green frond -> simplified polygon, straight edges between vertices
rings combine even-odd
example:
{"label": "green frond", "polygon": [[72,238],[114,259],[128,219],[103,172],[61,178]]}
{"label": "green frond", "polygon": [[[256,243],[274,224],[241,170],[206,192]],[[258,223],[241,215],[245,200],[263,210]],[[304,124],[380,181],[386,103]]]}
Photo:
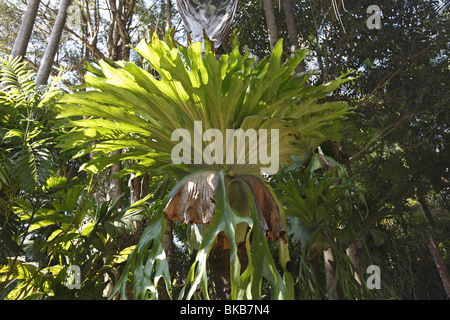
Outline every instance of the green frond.
{"label": "green frond", "polygon": [[21,61],[21,57],[14,57],[10,56],[6,59],[0,58],[0,77],[3,91],[12,90],[16,90],[22,93],[31,91],[35,86],[33,78],[35,76],[34,72],[26,68],[26,63]]}
{"label": "green frond", "polygon": [[[321,99],[328,97],[347,78],[342,78],[320,86],[311,87],[304,85],[312,73],[295,74],[295,69],[305,56],[307,51],[299,50],[285,63],[281,63],[282,43],[280,39],[269,57],[257,63],[245,51],[242,55],[238,46],[234,47],[230,54],[224,54],[218,60],[212,52],[201,53],[201,43],[193,43],[186,48],[170,46],[154,35],[150,43],[141,40],[135,51],[148,61],[152,69],[158,73],[156,77],[131,62],[117,62],[114,66],[102,60],[97,67],[89,66],[93,73],[86,76],[84,87],[90,91],[78,91],[65,97],[59,102],[60,118],[73,117],[65,126],[73,128],[72,132],[62,139],[59,146],[66,149],[86,144],[102,144],[89,148],[89,152],[98,152],[96,157],[103,157],[111,151],[124,146],[124,153],[134,153],[138,150],[143,153],[166,155],[159,158],[171,165],[171,151],[180,142],[170,140],[175,129],[186,129],[192,139],[195,134],[194,121],[201,121],[203,132],[209,129],[217,129],[225,135],[227,129],[279,130],[280,144],[279,164],[290,163],[290,155],[310,152],[323,141],[334,139],[336,131],[326,129],[332,126],[350,112],[348,105],[342,102],[319,103]],[[216,169],[224,168],[239,173],[260,174],[261,163],[229,164],[224,160],[216,162]],[[192,171],[207,167],[204,163],[194,165],[195,149],[191,155],[191,164],[185,164]],[[87,166],[95,171],[102,170],[108,166],[105,158],[97,169]],[[204,151],[210,142],[202,141],[201,147]],[[247,141],[246,158],[250,149]]]}

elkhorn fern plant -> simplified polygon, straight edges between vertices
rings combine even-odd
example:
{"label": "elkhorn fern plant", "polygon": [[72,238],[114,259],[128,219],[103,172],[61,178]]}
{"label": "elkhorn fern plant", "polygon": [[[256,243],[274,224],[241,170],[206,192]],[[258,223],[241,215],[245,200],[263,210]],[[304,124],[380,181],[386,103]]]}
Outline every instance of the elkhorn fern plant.
{"label": "elkhorn fern plant", "polygon": [[[160,278],[164,278],[169,294],[171,282],[162,242],[167,219],[192,225],[203,224],[208,226],[199,244],[196,259],[190,270],[179,298],[191,298],[200,285],[204,298],[209,299],[208,291],[206,258],[219,235],[226,236],[230,251],[231,299],[261,299],[261,284],[263,276],[271,286],[272,299],[293,299],[293,280],[285,268],[289,258],[285,236],[285,221],[282,208],[262,178],[262,173],[276,173],[282,164],[289,164],[291,155],[312,152],[323,141],[340,139],[339,130],[340,122],[351,110],[345,102],[319,102],[345,81],[345,77],[319,86],[305,86],[311,73],[295,74],[295,69],[305,56],[305,51],[298,51],[285,63],[281,64],[282,42],[278,42],[270,56],[256,64],[247,51],[242,54],[235,42],[231,52],[216,59],[208,44],[203,54],[199,42],[191,44],[187,48],[174,46],[172,41],[163,42],[154,35],[150,43],[142,41],[135,49],[150,65],[157,77],[131,62],[117,62],[113,65],[103,61],[99,62],[100,68],[89,67],[92,74],[86,75],[83,87],[90,89],[65,96],[60,102],[60,117],[69,117],[68,126],[74,129],[59,143],[62,148],[83,147],[77,157],[90,153],[96,155],[84,165],[84,169],[96,173],[121,160],[134,159],[134,164],[118,175],[124,175],[131,171],[140,173],[183,168],[186,174],[167,196],[144,232],[138,245],[130,255],[123,273],[113,291],[113,295],[120,291],[125,299],[125,285],[130,276],[133,283],[133,299],[158,298],[156,286]],[[278,272],[267,242],[280,238],[280,254],[283,276]],[[249,263],[242,274],[236,243],[245,244]],[[233,135],[227,136],[226,132],[237,133],[240,128],[245,135],[240,146]],[[113,150],[122,150],[122,154],[106,157]],[[272,156],[271,163],[266,162],[268,154]]]}

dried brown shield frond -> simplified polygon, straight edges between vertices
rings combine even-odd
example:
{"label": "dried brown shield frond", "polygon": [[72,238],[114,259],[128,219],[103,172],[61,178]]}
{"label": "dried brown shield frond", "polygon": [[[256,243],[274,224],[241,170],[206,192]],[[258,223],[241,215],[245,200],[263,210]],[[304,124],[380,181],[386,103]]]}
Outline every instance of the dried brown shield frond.
{"label": "dried brown shield frond", "polygon": [[267,238],[271,241],[275,241],[278,235],[284,240],[286,229],[280,213],[280,209],[274,197],[267,187],[258,177],[251,175],[239,175],[234,177],[234,179],[241,179],[249,186],[255,200],[257,210],[259,215],[260,225],[262,230]]}
{"label": "dried brown shield frond", "polygon": [[219,185],[219,174],[215,171],[203,171],[194,175],[185,181],[179,188],[163,210],[166,215],[168,220],[181,222],[185,224],[189,223],[200,224],[209,224],[213,216],[215,209],[215,201],[214,196]]}

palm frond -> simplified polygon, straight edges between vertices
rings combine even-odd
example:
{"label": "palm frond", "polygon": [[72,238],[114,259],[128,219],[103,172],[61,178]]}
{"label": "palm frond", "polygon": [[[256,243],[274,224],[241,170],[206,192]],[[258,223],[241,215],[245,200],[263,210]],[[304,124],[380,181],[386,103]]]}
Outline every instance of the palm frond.
{"label": "palm frond", "polygon": [[14,204],[10,199],[11,195],[15,193],[15,187],[12,183],[8,173],[10,168],[5,162],[0,161],[0,264],[4,264],[9,256],[14,256],[19,254],[21,249],[15,241],[15,239],[20,231],[20,225],[18,217],[12,213],[12,209]]}
{"label": "palm frond", "polygon": [[17,150],[15,154],[12,155],[11,160],[13,161],[12,170],[17,173],[18,180],[23,189],[27,191],[34,191],[39,186],[44,184],[49,176],[50,170],[52,167],[52,159],[49,151],[45,144],[45,140],[39,141],[23,141],[22,147]]}
{"label": "palm frond", "polygon": [[8,59],[4,59],[0,58],[0,75],[2,87],[2,91],[5,91],[13,89],[18,91],[22,93],[31,91],[35,86],[34,82],[32,78],[35,76],[34,72],[26,68],[26,63],[21,61],[21,57],[15,57],[9,56]]}
{"label": "palm frond", "polygon": [[38,119],[42,113],[37,110],[54,101],[61,91],[53,88],[45,90],[38,90],[34,82],[34,73],[26,68],[26,64],[19,59],[10,57],[6,59],[0,59],[0,76],[3,82],[0,99],[0,133],[2,133],[0,142],[2,151],[0,155],[8,164],[11,175],[21,190],[32,191],[43,184],[49,175],[49,171],[52,166],[50,152],[48,148],[48,138],[43,132],[43,124]]}

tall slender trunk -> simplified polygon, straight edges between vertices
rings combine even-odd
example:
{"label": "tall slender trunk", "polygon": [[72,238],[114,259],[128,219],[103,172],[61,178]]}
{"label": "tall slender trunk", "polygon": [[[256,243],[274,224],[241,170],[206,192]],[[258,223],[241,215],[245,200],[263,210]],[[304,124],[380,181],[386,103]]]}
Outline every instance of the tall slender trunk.
{"label": "tall slender trunk", "polygon": [[450,278],[446,264],[439,249],[438,241],[436,239],[433,235],[436,230],[436,225],[430,209],[429,208],[424,195],[417,187],[416,189],[416,195],[421,208],[431,228],[431,232],[427,232],[427,243],[430,253],[439,273],[443,286],[448,298],[450,298]]}
{"label": "tall slender trunk", "polygon": [[221,232],[218,236],[217,242],[213,246],[210,253],[208,258],[210,271],[210,277],[215,298],[219,300],[228,300],[230,296],[231,291],[230,272],[230,251],[227,237]]}
{"label": "tall slender trunk", "polygon": [[171,16],[172,4],[171,0],[166,0],[166,22],[165,31],[167,32],[171,27]]}
{"label": "tall slender trunk", "polygon": [[131,173],[129,178],[128,185],[130,189],[130,204],[132,204],[137,201],[141,199],[145,195],[141,192],[142,186],[142,176],[135,177],[134,173]]}
{"label": "tall slender trunk", "polygon": [[[313,242],[310,247],[310,250],[306,258],[307,264],[311,270],[312,278],[308,280],[309,289],[316,294],[316,297],[322,296],[322,292],[323,274],[321,270],[319,258],[320,258],[320,251],[317,246],[317,242]],[[321,288],[317,291],[316,293],[316,288]]]}
{"label": "tall slender trunk", "polygon": [[32,32],[34,24],[37,14],[40,3],[40,0],[30,0],[27,6],[23,19],[12,50],[11,54],[13,57],[20,56],[25,56],[27,48]]}
{"label": "tall slender trunk", "polygon": [[326,282],[326,287],[328,295],[328,300],[339,300],[343,298],[341,292],[341,288],[339,284],[336,280],[336,263],[334,254],[331,248],[326,249],[325,248],[323,252]]}
{"label": "tall slender trunk", "polygon": [[[290,48],[292,54],[300,48],[299,43],[299,37],[297,31],[295,17],[293,13],[291,0],[284,0],[282,1],[284,13],[285,14],[288,34],[289,42],[291,46]],[[304,59],[297,68],[296,72],[302,72],[306,71]]]}
{"label": "tall slender trunk", "polygon": [[[113,201],[121,195],[123,191],[122,183],[122,179],[110,179],[106,181],[107,188],[106,191],[106,201]],[[111,269],[115,277],[115,281],[113,281],[108,273],[103,274],[104,282],[108,282],[108,284],[103,291],[103,297],[109,297],[112,292],[113,287],[113,283],[117,281],[119,277],[119,272],[115,269]],[[119,172],[122,167],[120,162],[119,162],[111,166],[109,174],[112,175]],[[119,151],[114,151],[109,154],[109,156],[116,154],[120,154],[122,150],[117,150]],[[118,206],[120,208],[122,204],[122,201],[119,201]],[[113,299],[118,299],[120,295],[116,295]],[[111,246],[117,246],[117,244],[110,243]],[[107,260],[104,258],[104,263]]]}
{"label": "tall slender trunk", "polygon": [[291,0],[283,0],[282,2],[283,6],[283,10],[286,18],[286,22],[289,42],[291,46],[290,50],[293,52],[297,51],[299,48],[299,44],[297,31],[295,21],[295,17],[293,14],[292,9],[292,5]]}
{"label": "tall slender trunk", "polygon": [[416,191],[416,195],[419,203],[424,214],[431,228],[434,231],[436,228],[435,222],[430,209],[429,208],[427,203],[425,197],[422,192],[418,191]]}
{"label": "tall slender trunk", "polygon": [[[174,255],[173,232],[172,221],[167,221],[166,228],[164,233],[162,246],[165,253],[169,268],[170,279],[174,279],[174,274],[175,276],[173,263]],[[159,293],[159,300],[170,300],[170,297],[167,292],[164,278],[161,278],[158,283],[160,288]]]}
{"label": "tall slender trunk", "polygon": [[172,221],[167,221],[166,229],[164,233],[163,242],[163,248],[165,252],[169,267],[169,273],[172,279],[174,276],[173,262],[174,254],[173,233]]}
{"label": "tall slender trunk", "polygon": [[427,244],[434,262],[437,268],[443,284],[443,286],[448,298],[450,299],[450,279],[447,267],[445,262],[439,249],[438,243],[434,237],[429,233],[427,235]]}
{"label": "tall slender trunk", "polygon": [[[40,4],[40,0],[31,0],[28,4],[25,12],[15,41],[11,53],[14,58],[19,56],[23,58],[26,54],[26,52],[28,45],[32,32],[38,9]],[[8,76],[3,76],[5,77],[0,78],[0,90],[8,85]]]}
{"label": "tall slender trunk", "polygon": [[272,0],[263,0],[263,2],[265,14],[267,26],[268,35],[269,37],[270,49],[274,49],[273,48],[278,40],[277,32],[276,19],[274,13]]}
{"label": "tall slender trunk", "polygon": [[116,0],[109,0],[109,4],[112,15],[111,24],[110,36],[108,40],[108,48],[110,59],[115,60],[129,60],[131,39],[129,33],[129,28],[133,18],[136,0],[130,0],[128,4],[125,1],[121,0],[116,5]]}
{"label": "tall slender trunk", "polygon": [[[111,28],[108,40],[108,55],[110,60],[129,60],[130,54],[130,47],[131,39],[129,33],[129,26],[132,20],[136,0],[131,0],[127,3],[122,0],[117,1],[115,0],[109,0],[108,4],[109,4],[112,16],[111,21]],[[112,179],[108,188],[108,198],[113,199],[119,196],[123,191],[122,182],[122,178]],[[119,172],[123,168],[120,161],[110,167],[110,175],[113,175]],[[130,196],[134,196],[136,201],[141,198],[140,192],[136,192]],[[110,155],[122,154],[122,150],[118,150],[110,153]]]}
{"label": "tall slender trunk", "polygon": [[335,258],[331,249],[332,248],[329,248],[323,251],[324,261],[324,265],[326,281],[326,287],[328,295],[328,299],[331,300],[335,300],[335,267],[334,269]]}
{"label": "tall slender trunk", "polygon": [[355,280],[360,284],[362,284],[361,278],[362,272],[361,260],[360,259],[358,250],[361,246],[362,244],[360,240],[354,240],[346,250],[347,255],[352,263],[355,269],[356,270],[353,270]]}
{"label": "tall slender trunk", "polygon": [[67,16],[67,10],[71,3],[71,0],[61,0],[59,10],[51,33],[49,42],[45,51],[43,59],[36,78],[36,84],[41,85],[46,84],[50,75],[52,67],[54,62],[55,56],[58,50],[61,36],[63,31]]}
{"label": "tall slender trunk", "polygon": [[[120,178],[111,178],[109,184],[107,191],[107,200],[109,201],[113,201],[119,197],[123,192],[122,179]],[[122,169],[122,165],[120,161],[111,166],[109,174],[112,176],[117,173]],[[118,151],[113,151],[109,153],[109,156],[112,156],[117,155],[122,153],[122,150],[116,150]],[[121,200],[117,207],[121,207],[122,203]]]}

